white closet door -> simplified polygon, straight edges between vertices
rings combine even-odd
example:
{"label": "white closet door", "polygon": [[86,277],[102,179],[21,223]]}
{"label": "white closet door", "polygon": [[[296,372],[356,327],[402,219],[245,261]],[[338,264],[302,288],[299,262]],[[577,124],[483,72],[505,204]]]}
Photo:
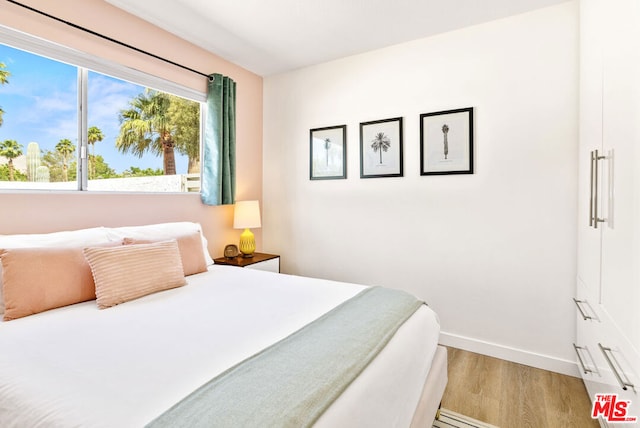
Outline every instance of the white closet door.
{"label": "white closet door", "polygon": [[[585,0],[581,3],[580,14],[580,122],[578,220],[578,267],[577,276],[592,300],[599,303],[600,299],[600,281],[601,227],[595,228],[589,223],[594,214],[592,180],[595,166],[591,161],[592,154],[598,149],[598,154],[602,154],[602,69],[603,41],[601,15],[607,4],[601,0]],[[601,212],[601,199],[598,203]]]}
{"label": "white closet door", "polygon": [[602,190],[603,216],[607,219],[602,228],[601,303],[606,312],[628,339],[640,345],[640,279],[638,272],[640,261],[638,234],[640,223],[640,191],[637,183],[640,172],[640,79],[640,3],[636,0],[616,0],[616,8],[607,8],[604,14],[606,25],[603,55],[603,149],[606,157],[602,165]]}

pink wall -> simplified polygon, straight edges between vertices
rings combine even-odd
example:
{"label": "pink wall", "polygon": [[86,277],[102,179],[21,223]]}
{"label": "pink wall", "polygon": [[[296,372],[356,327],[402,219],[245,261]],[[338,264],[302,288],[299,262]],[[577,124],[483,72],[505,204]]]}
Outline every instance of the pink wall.
{"label": "pink wall", "polygon": [[[262,78],[240,67],[195,46],[165,31],[116,8],[101,0],[60,0],[52,1],[24,0],[21,2],[44,12],[205,73],[219,73],[230,76],[237,82],[237,200],[262,198]],[[229,206],[211,207],[201,205],[199,195],[187,194],[172,195],[70,192],[32,192],[26,193],[0,192],[0,234],[42,232],[103,225],[108,226],[136,225],[169,221],[197,221],[202,224],[213,257],[220,255],[225,244],[238,241],[239,231],[231,230],[233,209]],[[0,24],[167,79],[204,92],[206,88],[206,78],[120,46],[9,3],[3,1],[0,5]],[[261,249],[261,232],[256,230],[257,246]]]}

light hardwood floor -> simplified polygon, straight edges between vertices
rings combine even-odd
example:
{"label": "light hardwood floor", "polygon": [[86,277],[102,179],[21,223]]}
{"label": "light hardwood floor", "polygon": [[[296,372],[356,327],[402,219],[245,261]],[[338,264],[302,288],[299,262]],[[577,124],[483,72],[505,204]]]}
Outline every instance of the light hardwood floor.
{"label": "light hardwood floor", "polygon": [[565,428],[574,427],[579,428],[600,427],[590,416],[591,407],[589,398],[581,379],[473,353],[453,348],[448,348],[448,373],[449,381],[442,400],[442,407],[497,426],[501,428]]}

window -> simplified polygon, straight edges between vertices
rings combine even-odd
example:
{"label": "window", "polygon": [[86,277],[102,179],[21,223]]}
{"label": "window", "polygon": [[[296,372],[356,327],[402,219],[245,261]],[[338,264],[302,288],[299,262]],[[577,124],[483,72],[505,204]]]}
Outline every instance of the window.
{"label": "window", "polygon": [[[4,189],[21,190],[35,189],[48,190],[129,191],[156,192],[183,192],[199,190],[201,105],[204,95],[151,76],[77,53],[39,40],[35,43],[21,34],[17,44],[27,43],[31,52],[44,51],[53,59],[0,43],[0,190]],[[0,31],[0,42],[6,39]]]}
{"label": "window", "polygon": [[[2,111],[0,130],[0,188],[21,189],[75,189],[76,172],[77,122],[77,71],[75,67],[15,49],[0,45],[0,71],[2,75],[0,91],[0,107]],[[61,163],[66,162],[66,169],[52,167]]]}
{"label": "window", "polygon": [[101,190],[177,192],[195,189],[186,185],[199,184],[200,128],[200,107],[199,103],[160,91],[147,88],[95,72],[88,72],[88,126],[87,130],[88,160],[87,168],[88,190]]}

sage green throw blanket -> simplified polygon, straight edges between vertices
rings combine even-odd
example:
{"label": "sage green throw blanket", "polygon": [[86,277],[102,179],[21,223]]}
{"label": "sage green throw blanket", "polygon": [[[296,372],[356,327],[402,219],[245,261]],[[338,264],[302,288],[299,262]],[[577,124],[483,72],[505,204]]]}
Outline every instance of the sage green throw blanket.
{"label": "sage green throw blanket", "polygon": [[213,427],[217,428],[254,427],[307,427],[313,425],[322,414],[381,351],[398,329],[423,303],[405,292],[378,287],[366,289],[306,326],[280,341],[222,373],[198,389],[151,422],[147,427]]}

